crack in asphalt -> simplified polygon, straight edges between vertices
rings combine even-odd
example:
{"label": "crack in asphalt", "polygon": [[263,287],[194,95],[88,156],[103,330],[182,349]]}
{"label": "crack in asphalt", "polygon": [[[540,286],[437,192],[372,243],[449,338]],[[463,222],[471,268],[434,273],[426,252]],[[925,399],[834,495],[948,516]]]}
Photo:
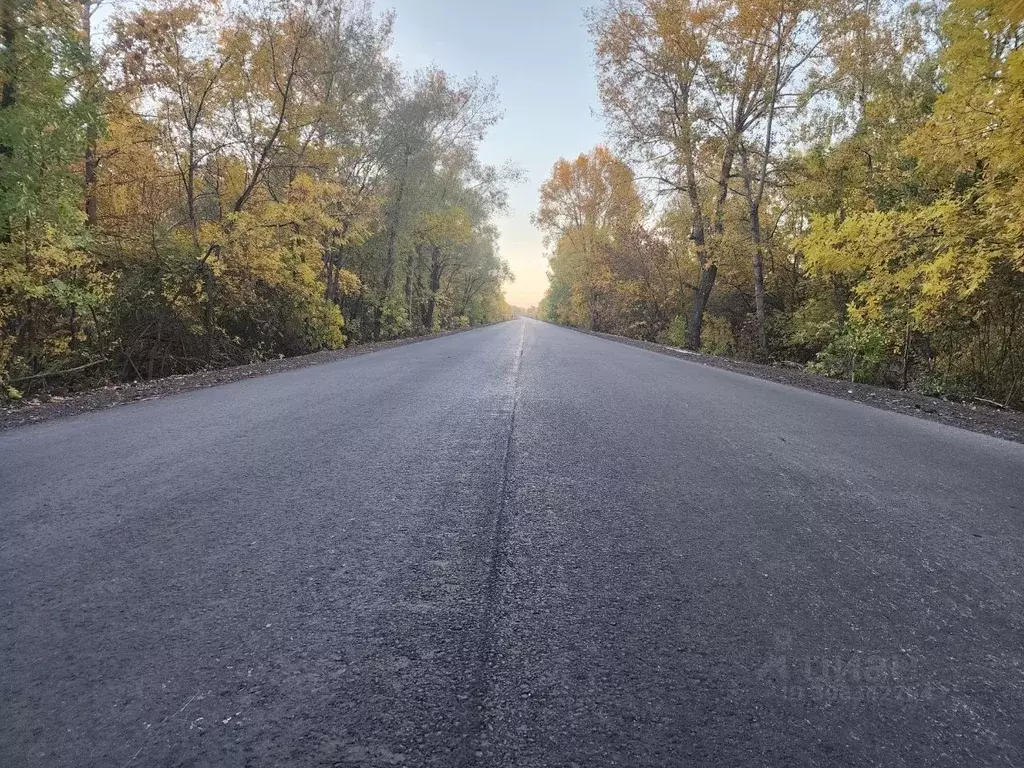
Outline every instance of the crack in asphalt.
{"label": "crack in asphalt", "polygon": [[457,764],[467,768],[486,764],[487,696],[489,677],[497,650],[496,643],[498,612],[502,582],[502,572],[507,560],[506,544],[508,539],[508,510],[511,493],[510,481],[514,450],[514,438],[519,392],[519,377],[524,348],[526,325],[520,333],[511,374],[511,405],[509,422],[503,457],[500,496],[492,530],[489,567],[484,585],[476,653],[477,667],[469,699],[471,710],[470,728]]}

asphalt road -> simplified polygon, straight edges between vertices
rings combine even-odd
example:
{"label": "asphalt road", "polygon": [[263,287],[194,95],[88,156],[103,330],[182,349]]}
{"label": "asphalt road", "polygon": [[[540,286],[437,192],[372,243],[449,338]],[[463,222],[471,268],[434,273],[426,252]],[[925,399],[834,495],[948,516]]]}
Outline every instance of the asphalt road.
{"label": "asphalt road", "polygon": [[517,321],[332,363],[0,433],[0,766],[581,766],[1024,766],[1024,446],[712,368],[532,321]]}

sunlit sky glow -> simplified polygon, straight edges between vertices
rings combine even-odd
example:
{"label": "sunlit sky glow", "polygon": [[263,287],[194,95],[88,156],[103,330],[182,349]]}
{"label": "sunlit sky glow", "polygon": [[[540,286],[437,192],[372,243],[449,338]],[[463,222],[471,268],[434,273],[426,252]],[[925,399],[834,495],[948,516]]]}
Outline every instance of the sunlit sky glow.
{"label": "sunlit sky glow", "polygon": [[485,79],[496,78],[505,118],[489,133],[481,152],[484,161],[498,166],[510,159],[525,171],[525,181],[511,189],[509,212],[499,220],[501,253],[517,277],[505,290],[509,302],[522,307],[537,303],[548,285],[540,233],[529,222],[537,203],[537,190],[559,156],[573,156],[588,150],[601,141],[601,125],[596,113],[599,103],[583,6],[579,0],[373,0],[379,10],[393,9],[397,15],[394,32],[394,53],[409,71],[435,64],[460,78],[476,74]]}

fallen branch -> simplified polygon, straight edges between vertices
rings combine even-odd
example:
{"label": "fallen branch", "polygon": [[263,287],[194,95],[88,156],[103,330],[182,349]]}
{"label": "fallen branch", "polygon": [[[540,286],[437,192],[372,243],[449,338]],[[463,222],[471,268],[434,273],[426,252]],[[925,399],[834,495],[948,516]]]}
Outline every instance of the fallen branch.
{"label": "fallen branch", "polygon": [[53,371],[49,371],[10,380],[12,384],[32,380],[54,376],[59,376],[84,370],[109,361],[106,357],[72,368]]}
{"label": "fallen branch", "polygon": [[973,396],[975,397],[971,397],[972,400],[981,403],[997,408],[1001,410],[1005,410],[1006,406],[997,402],[985,398]]}

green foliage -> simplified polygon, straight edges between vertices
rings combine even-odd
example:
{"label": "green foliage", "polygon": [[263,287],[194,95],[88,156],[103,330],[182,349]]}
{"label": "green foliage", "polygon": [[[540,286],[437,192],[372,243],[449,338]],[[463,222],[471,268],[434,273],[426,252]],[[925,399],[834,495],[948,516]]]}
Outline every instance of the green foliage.
{"label": "green foliage", "polygon": [[915,390],[921,394],[928,396],[958,400],[968,396],[975,388],[969,380],[962,377],[948,374],[927,373],[919,377],[915,384]]}
{"label": "green foliage", "polygon": [[399,297],[389,297],[382,302],[381,309],[381,325],[380,338],[386,339],[407,336],[411,329],[411,320],[406,306]]}
{"label": "green foliage", "polygon": [[75,26],[75,8],[59,2],[12,2],[0,16],[4,37],[13,40],[0,54],[0,88],[3,94],[0,110],[0,390],[13,398],[30,383],[25,373],[87,363],[100,330],[95,323],[110,288],[94,252],[81,207],[82,183],[76,167],[83,155],[89,129],[97,123],[95,106],[82,88],[87,59]]}
{"label": "green foliage", "polygon": [[705,321],[700,351],[706,354],[727,356],[733,352],[735,345],[735,340],[730,323],[726,318],[715,316],[708,316]]}
{"label": "green foliage", "polygon": [[675,347],[683,347],[686,342],[686,327],[687,321],[685,317],[681,315],[675,315],[659,341],[667,345]]}
{"label": "green foliage", "polygon": [[793,347],[808,349],[814,354],[826,347],[841,333],[841,318],[836,310],[835,304],[824,295],[814,294],[797,307],[792,313],[788,341]]}
{"label": "green foliage", "polygon": [[834,337],[808,366],[808,370],[837,378],[847,378],[851,381],[857,382],[879,384],[885,383],[883,376],[883,367],[894,358],[893,342],[882,328],[870,324],[850,323]]}

